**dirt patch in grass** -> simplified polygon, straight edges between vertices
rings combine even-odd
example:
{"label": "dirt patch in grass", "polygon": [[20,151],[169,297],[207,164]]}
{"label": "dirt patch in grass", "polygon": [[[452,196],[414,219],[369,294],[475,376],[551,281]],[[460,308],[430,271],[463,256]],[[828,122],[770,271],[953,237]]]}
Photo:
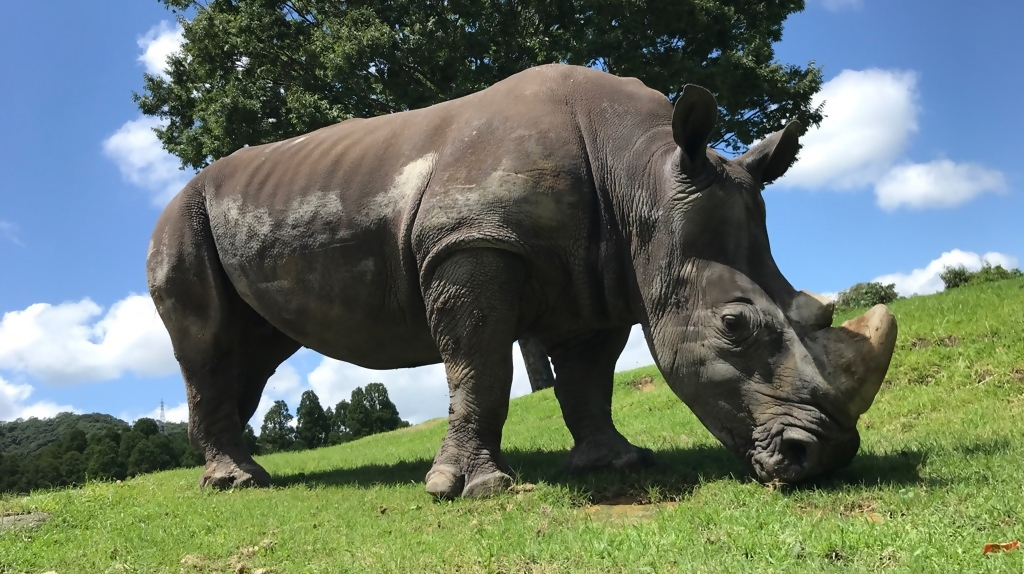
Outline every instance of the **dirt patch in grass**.
{"label": "dirt patch in grass", "polygon": [[252,569],[250,563],[258,554],[270,551],[275,543],[270,540],[265,540],[259,544],[252,546],[244,546],[240,548],[225,561],[220,561],[197,555],[185,555],[180,561],[181,573],[206,572],[232,572],[236,574],[271,574],[271,570],[264,568]]}
{"label": "dirt patch in grass", "polygon": [[878,506],[878,502],[870,497],[846,504],[840,506],[840,516],[847,518],[857,518],[866,520],[870,522],[881,523],[892,517],[881,510]]}
{"label": "dirt patch in grass", "polygon": [[973,370],[974,381],[979,385],[983,385],[992,379],[997,375],[996,371],[987,365],[977,365]]}
{"label": "dirt patch in grass", "polygon": [[878,501],[872,498],[864,498],[843,503],[837,507],[830,505],[824,506],[812,503],[805,503],[797,505],[795,509],[798,513],[822,518],[826,516],[838,516],[844,519],[864,520],[875,523],[882,523],[893,518],[892,514],[881,509]]}
{"label": "dirt patch in grass", "polygon": [[834,564],[837,564],[843,561],[845,557],[845,555],[840,549],[834,548],[826,552],[824,557],[828,561]]}
{"label": "dirt patch in grass", "polygon": [[38,512],[32,513],[12,513],[0,515],[0,532],[16,529],[25,528],[33,528],[43,523],[51,518],[50,514]]}
{"label": "dirt patch in grass", "polygon": [[960,338],[955,335],[947,335],[933,339],[935,340],[924,338],[915,338],[911,340],[910,345],[911,349],[926,349],[935,346],[950,348],[958,346],[962,342]]}
{"label": "dirt patch in grass", "polygon": [[584,512],[594,521],[615,523],[633,523],[653,519],[661,511],[678,507],[679,502],[669,502],[651,503],[646,497],[634,495],[627,495],[609,499],[599,504],[593,504],[585,508]]}
{"label": "dirt patch in grass", "polygon": [[908,385],[925,386],[935,383],[937,379],[942,372],[942,367],[935,365],[914,370],[908,373],[905,380]]}
{"label": "dirt patch in grass", "polygon": [[1010,375],[1013,379],[1019,382],[1024,382],[1024,368],[1018,368],[1011,370]]}
{"label": "dirt patch in grass", "polygon": [[655,389],[655,381],[653,377],[649,375],[644,375],[635,379],[634,379],[628,383],[631,388],[641,392],[649,392]]}
{"label": "dirt patch in grass", "polygon": [[909,345],[913,349],[919,349],[928,348],[932,346],[932,342],[930,339],[920,338],[914,338]]}

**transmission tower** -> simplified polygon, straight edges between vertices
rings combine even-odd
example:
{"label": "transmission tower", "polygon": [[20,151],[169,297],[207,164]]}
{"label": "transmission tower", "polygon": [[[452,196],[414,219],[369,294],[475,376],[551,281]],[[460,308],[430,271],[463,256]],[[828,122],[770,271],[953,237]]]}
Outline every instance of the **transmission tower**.
{"label": "transmission tower", "polygon": [[165,415],[165,411],[164,402],[161,398],[160,405],[159,418],[158,423],[160,432],[163,434],[165,433],[165,422],[166,420]]}

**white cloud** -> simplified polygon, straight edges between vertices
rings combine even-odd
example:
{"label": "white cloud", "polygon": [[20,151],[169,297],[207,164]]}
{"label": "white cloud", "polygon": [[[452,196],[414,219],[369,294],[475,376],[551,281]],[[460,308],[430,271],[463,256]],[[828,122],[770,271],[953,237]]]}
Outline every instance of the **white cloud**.
{"label": "white cloud", "polygon": [[798,161],[776,185],[790,188],[843,190],[860,189],[873,186],[879,207],[888,211],[900,208],[948,208],[958,206],[983,193],[1001,191],[1006,187],[1003,173],[972,163],[958,163],[944,158],[927,163],[914,163],[901,159],[909,146],[911,136],[918,130],[917,116],[919,112],[916,74],[912,72],[871,69],[861,71],[845,70],[825,84],[812,101],[816,105],[825,102],[825,117],[820,127],[810,130],[802,137],[803,147]]}
{"label": "white cloud", "polygon": [[944,253],[938,258],[932,261],[922,269],[915,269],[908,273],[894,273],[875,278],[874,282],[885,284],[893,283],[900,295],[907,296],[916,294],[923,295],[934,293],[943,290],[944,286],[940,276],[946,267],[953,267],[962,266],[971,271],[978,271],[986,261],[992,265],[1000,265],[1008,269],[1017,267],[1018,262],[1015,257],[995,252],[979,255],[975,253],[955,249]]}
{"label": "white cloud", "polygon": [[141,116],[139,119],[128,121],[102,143],[105,156],[116,163],[124,179],[136,186],[143,188],[151,194],[153,203],[158,206],[163,206],[186,185],[194,174],[180,169],[180,162],[164,150],[153,129],[164,125],[161,119]]}
{"label": "white cloud", "polygon": [[931,207],[953,207],[964,203],[982,193],[1004,191],[1006,187],[1005,179],[1002,173],[971,163],[957,164],[945,158],[924,164],[910,164],[895,166],[878,181],[876,188],[879,206],[890,211],[902,207],[917,209]]}
{"label": "white cloud", "polygon": [[167,58],[178,51],[184,41],[182,27],[177,24],[172,25],[166,21],[162,21],[150,29],[145,35],[138,39],[137,43],[143,53],[137,58],[145,67],[146,71],[151,74],[166,77]]}
{"label": "white cloud", "polygon": [[[102,143],[104,154],[116,163],[124,179],[130,183],[151,193],[153,204],[161,207],[182,189],[194,174],[181,169],[179,160],[165,151],[153,130],[167,125],[163,120],[143,116],[125,123]],[[162,21],[137,40],[138,45],[142,51],[138,58],[148,73],[166,77],[167,57],[178,51],[183,41],[182,30],[179,25]]]}
{"label": "white cloud", "polygon": [[17,233],[18,229],[15,224],[5,220],[0,219],[0,236],[15,244],[15,245],[23,247],[24,243],[19,238]]}
{"label": "white cloud", "polygon": [[10,421],[18,419],[39,418],[49,418],[61,412],[80,412],[69,405],[58,405],[49,401],[40,401],[29,404],[25,404],[34,391],[30,385],[9,383],[0,377],[0,421]]}
{"label": "white cloud", "polygon": [[[309,388],[293,365],[286,361],[280,365],[269,379],[265,387],[264,392],[255,413],[249,422],[258,434],[266,413],[271,407],[275,400],[283,400],[288,404],[290,412],[294,416],[303,392]],[[318,393],[323,407],[333,406],[334,403],[327,403]]]}
{"label": "white cloud", "polygon": [[275,372],[269,379],[265,388],[265,392],[279,398],[291,398],[293,402],[297,402],[298,398],[303,390],[301,377],[293,366],[286,362],[278,367]]}
{"label": "white cloud", "polygon": [[822,3],[825,8],[830,11],[841,11],[845,9],[860,9],[863,5],[863,0],[822,0]]}
{"label": "white cloud", "polygon": [[631,330],[626,346],[617,361],[615,368],[616,372],[654,364],[654,361],[640,325],[634,325]]}
{"label": "white cloud", "polygon": [[801,139],[803,146],[798,161],[776,185],[783,187],[846,189],[868,185],[876,181],[907,147],[911,135],[917,131],[918,97],[916,91],[916,74],[912,72],[869,69],[864,71],[845,70],[822,86],[822,90],[812,98],[814,106],[825,102],[824,119],[819,128],[809,130]]}
{"label": "white cloud", "polygon": [[131,295],[111,306],[100,318],[103,309],[89,299],[52,305],[44,303],[34,304],[24,310],[5,313],[0,324],[0,369],[26,373],[46,383],[65,384],[116,379],[129,372],[142,376],[164,376],[177,372],[177,365],[172,352],[169,337],[149,296]]}

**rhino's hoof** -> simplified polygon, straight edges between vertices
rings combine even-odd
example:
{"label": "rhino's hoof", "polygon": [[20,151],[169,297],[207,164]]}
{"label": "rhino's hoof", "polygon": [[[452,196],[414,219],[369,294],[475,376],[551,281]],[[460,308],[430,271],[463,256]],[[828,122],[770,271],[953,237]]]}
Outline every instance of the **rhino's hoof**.
{"label": "rhino's hoof", "polygon": [[649,467],[655,465],[655,454],[651,449],[637,447],[627,443],[621,448],[610,448],[606,445],[594,443],[575,446],[570,453],[566,465],[569,473],[583,473],[608,468],[627,470]]}
{"label": "rhino's hoof", "polygon": [[463,497],[478,498],[484,498],[494,496],[508,491],[514,482],[513,478],[507,474],[501,471],[495,471],[480,475],[474,476],[470,482],[466,485],[462,493]]}
{"label": "rhino's hoof", "polygon": [[441,464],[433,467],[426,476],[426,488],[429,493],[438,499],[451,500],[459,497],[480,498],[493,496],[508,491],[515,481],[510,474],[499,470],[484,471],[471,476],[467,483],[465,474],[453,465]]}
{"label": "rhino's hoof", "polygon": [[461,495],[464,488],[465,477],[457,468],[451,465],[434,465],[428,473],[426,477],[426,488],[428,492],[436,498],[447,500],[451,500]]}
{"label": "rhino's hoof", "polygon": [[269,473],[257,464],[246,465],[246,469],[241,468],[233,463],[218,463],[207,467],[199,482],[200,487],[211,487],[218,490],[223,490],[237,488],[264,487],[270,486],[271,481]]}

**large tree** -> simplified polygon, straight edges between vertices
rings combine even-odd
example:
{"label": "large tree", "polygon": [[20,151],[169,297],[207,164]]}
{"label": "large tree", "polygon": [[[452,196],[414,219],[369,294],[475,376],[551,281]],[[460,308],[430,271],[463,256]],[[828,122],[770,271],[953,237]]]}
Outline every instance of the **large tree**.
{"label": "large tree", "polygon": [[313,390],[306,390],[301,396],[300,403],[296,412],[296,422],[295,435],[297,440],[301,443],[303,448],[314,449],[326,445],[332,422],[327,416],[317,396]]}
{"label": "large tree", "polygon": [[324,0],[158,0],[177,14],[185,39],[179,53],[171,57],[167,77],[145,74],[143,92],[134,95],[142,113],[168,121],[157,133],[164,146],[188,167],[198,168],[241,147],[280,140],[352,117],[366,117],[426,106],[476,91],[523,69],[542,63],[563,62],[599,67],[615,74],[636,77],[672,98],[687,83],[699,83],[714,92],[722,114],[711,144],[735,152],[794,118],[808,125],[820,123],[822,111],[810,102],[822,84],[821,70],[811,62],[806,67],[776,62],[773,45],[781,39],[785,18],[804,9],[804,0],[363,0],[344,2]]}
{"label": "large tree", "polygon": [[351,392],[350,401],[340,401],[335,410],[334,430],[346,440],[350,440],[409,426],[408,422],[401,419],[397,408],[390,399],[386,387],[380,382],[368,384],[365,388],[357,387]]}
{"label": "large tree", "polygon": [[[185,38],[180,52],[170,58],[167,77],[145,74],[143,91],[133,95],[142,113],[166,121],[156,132],[164,147],[187,167],[197,169],[244,146],[277,141],[353,117],[366,117],[426,106],[476,91],[519,71],[538,64],[560,62],[599,67],[614,74],[635,77],[672,98],[689,82],[710,88],[719,103],[720,120],[710,144],[726,152],[737,152],[794,118],[815,126],[822,120],[821,109],[810,102],[822,83],[821,69],[810,62],[804,67],[776,62],[773,45],[781,39],[785,19],[804,8],[804,0],[356,0],[158,0],[177,14]],[[528,339],[522,349],[534,391],[550,386],[554,379],[542,345]]]}
{"label": "large tree", "polygon": [[259,448],[262,453],[267,454],[291,449],[295,441],[295,434],[294,429],[290,424],[293,418],[285,401],[277,400],[267,412],[262,425],[259,440]]}
{"label": "large tree", "polygon": [[348,400],[341,400],[336,405],[333,410],[331,418],[331,428],[328,439],[328,445],[334,445],[339,444],[353,440],[352,435],[347,426],[347,419],[350,404]]}
{"label": "large tree", "polygon": [[377,382],[367,384],[364,390],[364,398],[371,414],[372,430],[374,434],[393,430],[409,426],[408,422],[401,419],[396,405],[390,400],[388,392],[384,384]]}

